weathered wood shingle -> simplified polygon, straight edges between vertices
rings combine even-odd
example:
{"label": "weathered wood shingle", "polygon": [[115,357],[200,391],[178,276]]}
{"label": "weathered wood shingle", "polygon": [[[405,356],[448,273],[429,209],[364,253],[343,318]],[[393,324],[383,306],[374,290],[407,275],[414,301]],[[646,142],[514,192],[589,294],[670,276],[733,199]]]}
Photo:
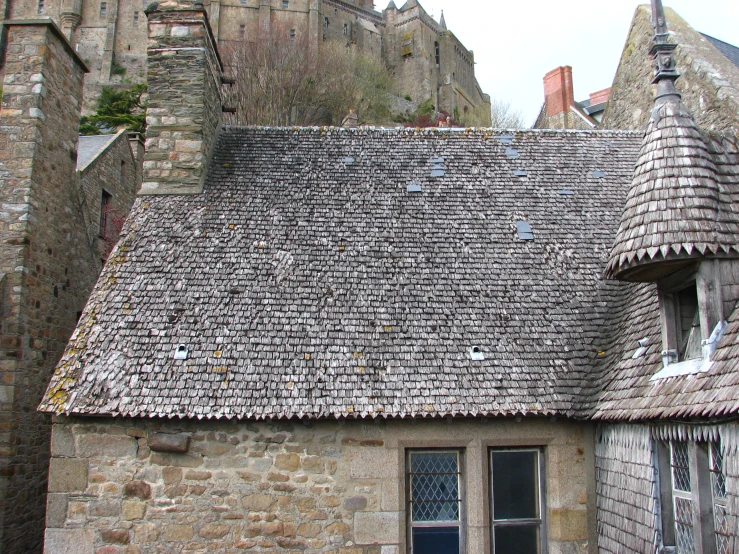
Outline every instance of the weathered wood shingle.
{"label": "weathered wood shingle", "polygon": [[[260,129],[226,128],[221,135],[203,194],[139,198],[54,376],[41,409],[58,413],[214,418],[418,416],[505,414],[576,414],[581,391],[598,355],[610,300],[625,285],[601,280],[626,195],[642,136],[631,132],[518,132],[507,145],[493,131]],[[529,222],[535,240],[520,240],[516,222]],[[432,160],[443,156],[444,177],[431,177]],[[479,345],[486,360],[471,361],[468,349]],[[187,360],[173,359],[180,343],[188,349]],[[410,183],[421,185],[421,193],[407,192]],[[519,158],[508,157],[506,148],[516,148]]]}

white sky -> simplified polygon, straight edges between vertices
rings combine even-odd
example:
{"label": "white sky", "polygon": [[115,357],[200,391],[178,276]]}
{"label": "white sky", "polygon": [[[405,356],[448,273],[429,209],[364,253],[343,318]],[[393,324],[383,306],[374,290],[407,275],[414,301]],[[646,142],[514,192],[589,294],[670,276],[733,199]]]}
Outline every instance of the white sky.
{"label": "white sky", "polygon": [[[520,0],[512,2],[507,0],[419,0],[422,6],[438,20],[443,9],[448,27],[469,49],[474,50],[476,61],[476,75],[483,90],[494,98],[508,101],[523,114],[527,125],[532,125],[543,103],[543,76],[550,70],[562,65],[572,65],[576,100],[585,100],[591,92],[609,87],[612,82],[636,6],[641,3],[649,4],[648,0]],[[739,46],[739,0],[663,0],[665,5],[672,8],[695,29],[729,43]],[[377,10],[384,10],[389,0],[375,0]],[[395,0],[399,8],[406,0]]]}

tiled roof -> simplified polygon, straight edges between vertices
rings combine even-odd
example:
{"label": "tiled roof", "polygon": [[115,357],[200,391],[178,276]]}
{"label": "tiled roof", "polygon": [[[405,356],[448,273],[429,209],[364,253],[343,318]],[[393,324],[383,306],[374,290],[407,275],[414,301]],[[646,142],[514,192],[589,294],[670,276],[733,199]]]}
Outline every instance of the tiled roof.
{"label": "tiled roof", "polygon": [[710,36],[702,33],[700,34],[706,39],[724,55],[730,61],[739,68],[739,48],[735,46]]}
{"label": "tiled roof", "polygon": [[114,134],[83,136],[79,137],[76,169],[81,169],[85,167],[112,143],[119,135],[119,133]]}
{"label": "tiled roof", "polygon": [[[119,244],[104,269],[41,406],[44,411],[89,414],[215,418],[418,416],[576,413],[581,388],[602,346],[601,336],[612,297],[630,285],[600,280],[612,244],[642,135],[626,132],[526,131],[504,139],[494,131],[291,129],[225,128],[220,136],[204,191],[201,195],[139,197]],[[522,240],[516,232],[519,220],[529,222],[535,240]],[[173,359],[179,343],[189,349],[186,361]],[[478,345],[486,359],[473,361],[468,350]],[[443,166],[443,176],[430,177],[434,163]],[[408,192],[410,184],[419,185],[422,192]]]}
{"label": "tiled roof", "polygon": [[[739,161],[736,152],[736,139],[713,138],[701,132],[678,97],[655,109],[649,122],[635,170],[634,177],[606,272],[608,276],[634,275],[643,267],[655,262],[713,255],[737,255],[739,251],[739,178],[737,172]],[[634,280],[653,280],[634,277],[627,277]]]}

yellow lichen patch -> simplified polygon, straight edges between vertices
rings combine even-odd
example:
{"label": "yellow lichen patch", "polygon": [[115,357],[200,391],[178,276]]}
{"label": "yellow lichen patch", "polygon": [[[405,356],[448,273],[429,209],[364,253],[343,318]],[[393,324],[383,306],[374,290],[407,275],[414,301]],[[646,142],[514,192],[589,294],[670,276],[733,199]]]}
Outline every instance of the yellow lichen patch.
{"label": "yellow lichen patch", "polygon": [[338,249],[341,253],[342,252],[345,250],[345,246],[343,245],[339,245]]}
{"label": "yellow lichen patch", "polygon": [[357,372],[361,373],[365,373],[366,369],[366,367],[364,366],[358,366],[357,368]]}
{"label": "yellow lichen patch", "polygon": [[384,326],[383,329],[386,332],[392,332],[393,328],[392,326]]}
{"label": "yellow lichen patch", "polygon": [[354,406],[352,405],[348,405],[346,408],[347,413],[354,413]]}
{"label": "yellow lichen patch", "polygon": [[354,358],[357,359],[364,357],[362,352],[354,352],[353,355]]}
{"label": "yellow lichen patch", "polygon": [[433,412],[435,411],[435,407],[433,405],[429,404],[425,404],[423,409],[427,412]]}
{"label": "yellow lichen patch", "polygon": [[213,357],[218,358],[220,358],[222,356],[222,352],[221,350],[217,350],[213,352]]}
{"label": "yellow lichen patch", "polygon": [[211,370],[211,371],[221,373],[226,372],[230,369],[228,367],[224,366],[214,366]]}
{"label": "yellow lichen patch", "polygon": [[311,359],[311,354],[309,353],[305,353],[304,355],[304,359],[309,360]]}
{"label": "yellow lichen patch", "polygon": [[288,390],[292,390],[294,387],[294,383],[295,382],[291,381],[287,383],[286,382],[286,387]]}

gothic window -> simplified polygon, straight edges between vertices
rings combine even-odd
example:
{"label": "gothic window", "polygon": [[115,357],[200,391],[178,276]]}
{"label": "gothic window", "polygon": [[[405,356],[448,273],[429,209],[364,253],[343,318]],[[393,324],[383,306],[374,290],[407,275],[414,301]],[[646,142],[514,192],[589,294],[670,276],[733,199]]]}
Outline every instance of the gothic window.
{"label": "gothic window", "polygon": [[407,477],[410,551],[414,554],[458,554],[464,551],[464,520],[463,481],[461,471],[462,450],[413,450],[408,452],[407,466],[408,470]]}
{"label": "gothic window", "polygon": [[492,553],[503,554],[513,552],[520,554],[540,554],[545,540],[544,536],[542,510],[543,498],[542,474],[543,463],[540,449],[502,449],[491,451],[490,462],[491,487]]}
{"label": "gothic window", "polygon": [[100,17],[106,17],[107,11],[107,3],[105,2],[101,2],[100,5]]}

